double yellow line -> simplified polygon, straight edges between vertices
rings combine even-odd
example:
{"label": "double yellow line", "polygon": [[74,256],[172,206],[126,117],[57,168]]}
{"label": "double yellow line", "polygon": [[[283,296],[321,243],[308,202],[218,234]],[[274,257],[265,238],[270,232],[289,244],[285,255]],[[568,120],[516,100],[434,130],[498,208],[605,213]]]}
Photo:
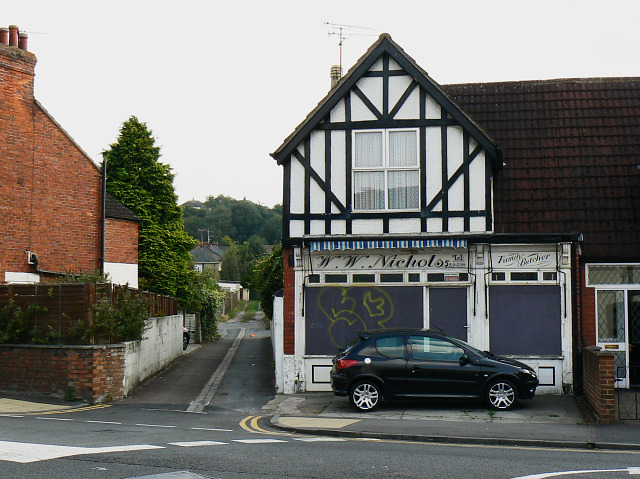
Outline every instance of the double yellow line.
{"label": "double yellow line", "polygon": [[26,415],[49,415],[62,414],[73,413],[82,411],[86,411],[99,409],[111,407],[110,405],[92,405],[94,406],[89,406],[76,408],[62,409],[46,411],[39,412],[35,411],[24,413]]}
{"label": "double yellow line", "polygon": [[258,421],[264,416],[249,416],[241,420],[239,424],[241,428],[248,432],[255,433],[273,435],[285,436],[289,436],[292,434],[284,433],[280,432],[268,431],[262,428],[258,425]]}

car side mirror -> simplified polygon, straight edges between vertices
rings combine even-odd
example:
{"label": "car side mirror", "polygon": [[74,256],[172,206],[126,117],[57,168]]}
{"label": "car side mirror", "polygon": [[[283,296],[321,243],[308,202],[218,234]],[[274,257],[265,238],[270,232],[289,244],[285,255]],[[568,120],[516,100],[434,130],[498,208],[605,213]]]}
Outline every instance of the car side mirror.
{"label": "car side mirror", "polygon": [[464,355],[460,357],[459,362],[460,366],[464,366],[470,363],[471,361],[468,355],[466,354],[464,354]]}

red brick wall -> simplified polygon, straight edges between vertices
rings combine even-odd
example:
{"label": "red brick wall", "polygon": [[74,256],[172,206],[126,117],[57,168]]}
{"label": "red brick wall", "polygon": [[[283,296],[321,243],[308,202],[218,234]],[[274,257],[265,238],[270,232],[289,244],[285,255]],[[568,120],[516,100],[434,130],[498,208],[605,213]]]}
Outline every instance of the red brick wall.
{"label": "red brick wall", "polygon": [[106,240],[105,243],[105,261],[117,263],[138,264],[138,242],[139,226],[138,222],[107,218],[105,225]]}
{"label": "red brick wall", "polygon": [[602,424],[616,422],[616,416],[614,366],[614,356],[612,352],[602,351],[597,347],[593,346],[583,349],[583,373],[584,377],[583,394],[589,406]]}
{"label": "red brick wall", "polygon": [[582,330],[584,339],[586,346],[594,346],[596,343],[596,325],[597,321],[596,308],[596,295],[594,287],[586,287],[586,266],[581,267],[581,287],[582,291],[581,306],[581,312]]}
{"label": "red brick wall", "polygon": [[294,260],[294,253],[292,248],[283,248],[282,252],[283,256],[283,293],[284,323],[283,327],[284,353],[290,355],[295,353],[295,277],[293,264]]}
{"label": "red brick wall", "polygon": [[33,87],[35,56],[18,48],[0,45],[0,179],[0,225],[0,282],[5,271],[24,272],[35,272],[32,266],[27,264],[26,249],[38,254],[40,269],[57,272],[95,271],[100,268],[101,220],[101,175],[99,169],[66,134],[63,130],[34,99]]}
{"label": "red brick wall", "polygon": [[75,396],[92,403],[100,402],[110,399],[122,399],[124,389],[125,345],[95,346],[20,346],[0,345],[0,391],[29,393],[49,396],[64,397],[70,389]]}

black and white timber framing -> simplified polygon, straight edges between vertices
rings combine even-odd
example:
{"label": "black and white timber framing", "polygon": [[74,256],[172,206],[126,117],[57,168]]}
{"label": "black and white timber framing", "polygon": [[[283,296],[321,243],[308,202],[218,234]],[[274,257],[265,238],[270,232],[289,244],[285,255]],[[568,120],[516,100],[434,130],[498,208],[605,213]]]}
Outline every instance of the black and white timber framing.
{"label": "black and white timber framing", "polygon": [[[376,221],[377,225],[373,229],[363,228],[371,234],[397,234],[406,236],[432,234],[488,233],[492,231],[492,172],[499,169],[502,161],[500,148],[465,114],[445,95],[441,89],[388,35],[384,34],[272,156],[284,167],[283,243],[287,244],[300,238],[342,235],[347,236],[362,234],[353,224],[359,220]],[[361,130],[384,130],[417,128],[419,141],[420,209],[408,211],[354,211],[352,181],[353,132]],[[398,220],[415,220],[404,224],[398,227]]]}

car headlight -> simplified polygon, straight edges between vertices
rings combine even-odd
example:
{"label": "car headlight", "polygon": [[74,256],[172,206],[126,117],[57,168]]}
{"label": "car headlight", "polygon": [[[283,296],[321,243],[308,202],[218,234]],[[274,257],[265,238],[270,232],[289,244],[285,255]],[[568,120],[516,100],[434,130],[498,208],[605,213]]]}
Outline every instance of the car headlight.
{"label": "car headlight", "polygon": [[518,370],[520,371],[519,372],[530,376],[534,378],[537,378],[537,376],[535,372],[527,369],[522,368]]}

